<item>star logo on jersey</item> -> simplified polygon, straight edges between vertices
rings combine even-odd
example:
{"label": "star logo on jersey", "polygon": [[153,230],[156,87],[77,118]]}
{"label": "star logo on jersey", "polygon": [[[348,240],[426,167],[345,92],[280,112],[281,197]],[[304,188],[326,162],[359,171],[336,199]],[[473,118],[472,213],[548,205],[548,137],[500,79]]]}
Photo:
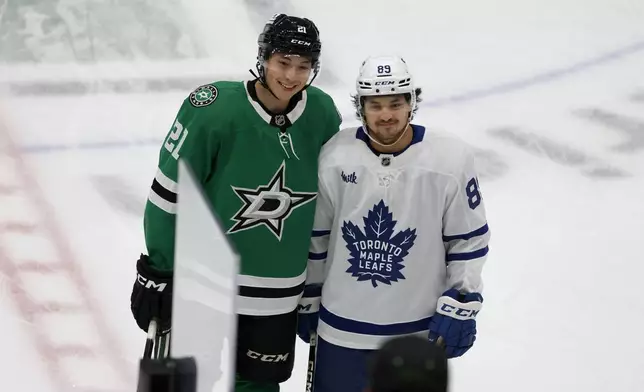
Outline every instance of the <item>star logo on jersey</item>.
{"label": "star logo on jersey", "polygon": [[215,101],[218,95],[218,91],[216,87],[212,85],[205,85],[198,88],[191,93],[189,97],[190,102],[193,106],[198,107],[203,107],[209,105]]}
{"label": "star logo on jersey", "polygon": [[296,192],[286,187],[285,162],[282,163],[267,185],[263,185],[253,189],[232,186],[233,190],[244,204],[231,219],[236,222],[226,233],[231,234],[253,228],[262,225],[269,229],[279,241],[281,239],[285,222],[294,210],[315,199],[318,194],[307,192]]}
{"label": "star logo on jersey", "polygon": [[363,217],[364,231],[356,225],[349,221],[345,221],[341,228],[342,236],[351,255],[348,260],[350,267],[345,271],[358,279],[356,281],[370,281],[374,288],[378,286],[378,282],[388,285],[406,277],[400,272],[404,268],[403,261],[414,244],[416,237],[416,229],[407,229],[400,231],[394,235],[394,228],[397,223],[382,199],[381,201],[368,211],[367,216]]}

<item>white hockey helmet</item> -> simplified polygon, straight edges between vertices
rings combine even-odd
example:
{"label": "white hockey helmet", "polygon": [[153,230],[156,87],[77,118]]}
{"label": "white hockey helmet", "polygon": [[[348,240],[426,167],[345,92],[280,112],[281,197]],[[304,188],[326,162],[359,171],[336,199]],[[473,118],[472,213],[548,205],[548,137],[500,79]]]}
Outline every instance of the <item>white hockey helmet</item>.
{"label": "white hockey helmet", "polygon": [[410,94],[410,103],[411,109],[409,121],[411,120],[416,109],[417,102],[415,88],[413,78],[409,71],[406,63],[403,58],[396,56],[376,56],[368,58],[362,63],[356,83],[358,111],[362,121],[364,122],[363,113],[363,97],[370,96],[380,96],[404,94]]}

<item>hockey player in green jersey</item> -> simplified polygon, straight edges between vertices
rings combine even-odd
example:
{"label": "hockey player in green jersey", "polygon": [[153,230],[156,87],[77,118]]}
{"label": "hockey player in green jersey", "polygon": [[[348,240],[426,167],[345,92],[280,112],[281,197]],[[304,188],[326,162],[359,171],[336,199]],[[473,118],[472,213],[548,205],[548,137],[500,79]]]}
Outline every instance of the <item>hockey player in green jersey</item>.
{"label": "hockey player in green jersey", "polygon": [[[310,84],[318,73],[321,47],[318,29],[311,20],[279,14],[270,19],[260,35],[256,78],[247,82],[220,81],[199,87],[186,98],[161,148],[158,170],[152,185],[145,211],[144,228],[148,255],[142,255],[137,264],[138,275],[131,296],[131,310],[140,328],[146,331],[151,319],[156,318],[163,334],[170,330],[171,322],[171,302],[178,157],[187,162],[200,182],[232,244],[240,255],[241,271],[238,277],[239,290],[236,302],[238,317],[236,379],[236,391],[279,391],[279,384],[290,377],[293,368],[298,302],[304,287],[306,264],[316,202],[318,155],[322,147],[339,129],[341,119],[331,97]],[[276,361],[266,361],[264,356],[247,354],[266,354]]]}

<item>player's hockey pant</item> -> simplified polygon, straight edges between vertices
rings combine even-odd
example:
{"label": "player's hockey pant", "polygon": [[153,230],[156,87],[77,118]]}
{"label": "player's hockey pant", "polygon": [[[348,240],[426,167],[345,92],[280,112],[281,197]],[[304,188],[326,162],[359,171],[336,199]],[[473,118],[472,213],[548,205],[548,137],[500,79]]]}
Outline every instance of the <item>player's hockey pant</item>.
{"label": "player's hockey pant", "polygon": [[278,383],[264,383],[248,381],[244,381],[237,376],[234,392],[279,392],[280,388]]}
{"label": "player's hockey pant", "polygon": [[279,392],[279,383],[283,382],[290,378],[294,364],[297,315],[297,311],[295,310],[287,314],[268,316],[259,316],[239,315],[238,324],[235,392]]}
{"label": "player's hockey pant", "polygon": [[314,386],[314,392],[363,392],[367,384],[367,362],[369,357],[373,350],[361,350],[342,347],[334,345],[318,337]]}

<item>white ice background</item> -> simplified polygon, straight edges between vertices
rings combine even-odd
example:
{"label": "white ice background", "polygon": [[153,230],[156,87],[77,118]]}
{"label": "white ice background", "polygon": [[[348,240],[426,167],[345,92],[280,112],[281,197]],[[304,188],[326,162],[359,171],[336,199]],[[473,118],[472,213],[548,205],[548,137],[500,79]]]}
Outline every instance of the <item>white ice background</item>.
{"label": "white ice background", "polygon": [[[333,95],[347,125],[356,124],[349,98],[360,62],[369,54],[400,54],[406,59],[424,96],[415,122],[455,134],[476,148],[492,239],[485,272],[484,306],[478,319],[478,341],[464,357],[451,361],[452,391],[537,392],[634,392],[644,390],[644,301],[642,294],[644,223],[644,2],[633,0],[501,0],[456,1],[420,0],[302,0],[280,1],[242,0],[193,0],[146,2],[83,0],[0,1],[0,348],[0,383],[8,390],[49,392],[72,391],[132,391],[145,337],[130,315],[129,300],[138,254],[145,251],[142,232],[142,210],[156,169],[158,150],[184,97],[197,85],[224,78],[244,79],[255,63],[257,33],[272,12],[284,11],[312,18],[320,26],[323,42],[322,73],[316,83]],[[304,391],[307,346],[299,341],[294,375],[282,388],[287,392]],[[145,87],[146,80],[184,80],[181,88],[154,90]],[[50,303],[63,304],[73,310],[59,310]],[[46,347],[64,347],[52,353]]]}

